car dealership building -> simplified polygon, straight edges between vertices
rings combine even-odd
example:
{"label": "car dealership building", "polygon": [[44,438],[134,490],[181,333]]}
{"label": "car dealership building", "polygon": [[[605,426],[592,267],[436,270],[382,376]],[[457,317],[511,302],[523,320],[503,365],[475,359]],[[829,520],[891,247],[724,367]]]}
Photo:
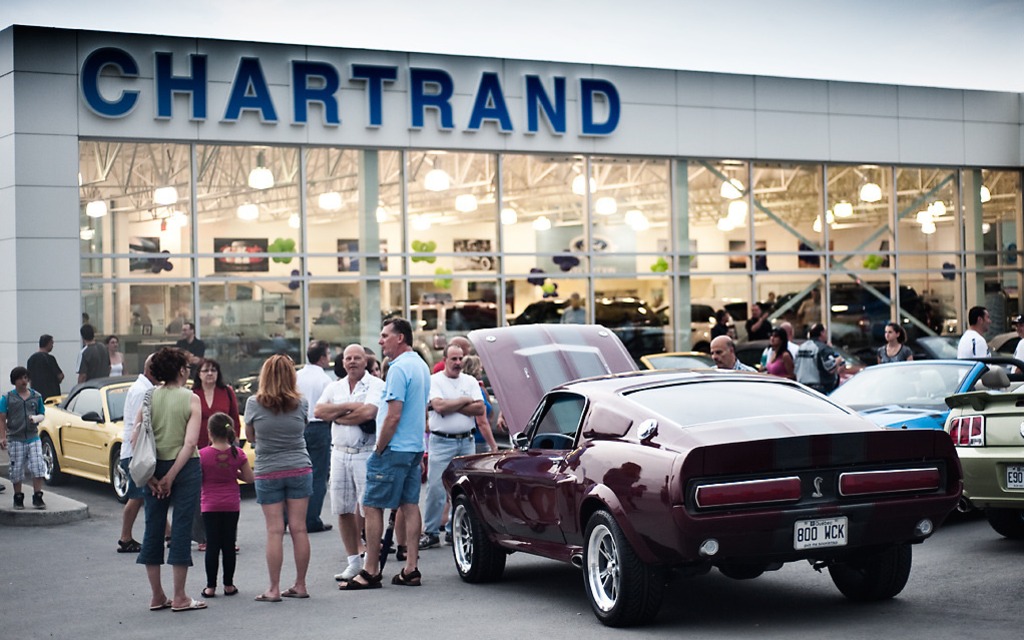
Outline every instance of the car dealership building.
{"label": "car dealership building", "polygon": [[[83,312],[101,335],[118,334],[131,372],[154,347],[175,342],[180,322],[190,320],[231,379],[254,371],[266,355],[283,349],[299,357],[310,338],[375,345],[382,317],[395,312],[414,318],[422,335],[512,323],[530,303],[580,293],[589,319],[664,331],[664,348],[682,350],[701,342],[707,319],[693,311],[764,300],[777,318],[799,325],[825,321],[840,344],[870,344],[879,319],[901,321],[914,335],[961,333],[971,305],[986,304],[1001,332],[1007,317],[1021,312],[1021,170],[1024,164],[1022,94],[214,40],[14,26],[0,33],[0,213],[3,217],[0,366],[5,371],[29,358],[41,333],[53,333],[69,389]],[[625,303],[635,311],[619,321],[596,309]]]}

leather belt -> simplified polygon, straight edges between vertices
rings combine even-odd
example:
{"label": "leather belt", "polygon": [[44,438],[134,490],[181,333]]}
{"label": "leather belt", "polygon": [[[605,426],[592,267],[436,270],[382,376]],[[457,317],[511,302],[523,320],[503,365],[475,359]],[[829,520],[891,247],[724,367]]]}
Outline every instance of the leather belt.
{"label": "leather belt", "polygon": [[361,447],[350,447],[338,445],[332,445],[333,449],[340,452],[348,454],[353,454],[366,453],[371,451],[375,448],[373,446]]}
{"label": "leather belt", "polygon": [[474,436],[475,429],[469,430],[471,431],[456,434],[431,431],[431,435],[449,439],[461,439]]}

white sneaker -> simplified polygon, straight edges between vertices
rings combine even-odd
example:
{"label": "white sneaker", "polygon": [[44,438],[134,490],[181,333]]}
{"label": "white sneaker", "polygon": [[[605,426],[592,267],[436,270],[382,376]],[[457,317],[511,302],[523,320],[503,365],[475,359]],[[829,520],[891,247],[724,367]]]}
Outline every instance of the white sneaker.
{"label": "white sneaker", "polygon": [[354,562],[349,563],[346,569],[341,573],[334,576],[335,581],[347,581],[351,580],[363,569],[364,565],[362,555],[360,558]]}

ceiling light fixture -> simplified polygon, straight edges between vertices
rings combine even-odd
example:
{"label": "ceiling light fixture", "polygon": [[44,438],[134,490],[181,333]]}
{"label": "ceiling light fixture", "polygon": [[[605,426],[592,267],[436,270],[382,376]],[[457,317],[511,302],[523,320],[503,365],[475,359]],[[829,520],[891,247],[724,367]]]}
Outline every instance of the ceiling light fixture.
{"label": "ceiling light fixture", "polygon": [[982,226],[982,233],[984,234],[988,234],[991,230],[991,224],[989,223],[983,223]]}
{"label": "ceiling light fixture", "polygon": [[861,186],[859,193],[859,199],[863,202],[873,203],[881,200],[882,196],[882,192],[880,186],[872,181]]}
{"label": "ceiling light fixture", "polygon": [[595,211],[598,215],[606,216],[614,214],[617,212],[617,202],[614,197],[609,196],[605,196],[597,199],[594,205]]}
{"label": "ceiling light fixture", "polygon": [[169,225],[178,229],[186,227],[188,224],[188,217],[183,211],[174,211],[168,218]]}
{"label": "ceiling light fixture", "polygon": [[834,205],[833,209],[835,218],[849,218],[853,216],[853,205],[847,201],[840,201]]}
{"label": "ceiling light fixture", "polygon": [[301,223],[299,214],[294,213],[289,216],[288,221],[288,226],[293,229],[299,229]]}
{"label": "ceiling light fixture", "polygon": [[634,231],[642,231],[646,230],[650,227],[650,223],[646,215],[641,211],[637,209],[633,209],[626,212],[624,220]]}
{"label": "ceiling light fixture", "polygon": [[721,197],[728,199],[737,199],[743,196],[744,184],[737,179],[733,178],[727,181],[722,183],[720,190]]}
{"label": "ceiling light fixture", "polygon": [[535,219],[532,224],[533,228],[538,231],[545,231],[551,229],[552,224],[550,220],[547,216],[542,215]]}
{"label": "ceiling light fixture", "polygon": [[921,231],[923,234],[930,235],[936,233],[936,226],[934,222],[928,222],[921,225]]}
{"label": "ceiling light fixture", "polygon": [[440,192],[449,189],[450,185],[450,176],[442,169],[438,168],[434,168],[425,175],[424,180],[424,188],[429,191]]}
{"label": "ceiling light fixture", "polygon": [[256,204],[246,203],[239,206],[236,211],[236,214],[239,219],[249,221],[253,221],[258,219],[260,214],[259,208]]}
{"label": "ceiling light fixture", "polygon": [[178,199],[178,195],[175,186],[167,186],[155,189],[153,193],[153,198],[154,204],[162,206],[171,206],[177,203]]}
{"label": "ceiling light fixture", "polygon": [[734,200],[729,203],[727,217],[736,227],[745,225],[748,211],[748,205],[746,201],[742,200]]}
{"label": "ceiling light fixture", "polygon": [[931,211],[922,210],[917,212],[916,217],[916,223],[921,224],[931,223],[933,220]]}
{"label": "ceiling light fixture", "polygon": [[327,211],[337,211],[341,209],[343,204],[343,200],[341,194],[335,191],[329,191],[319,195],[318,200],[318,205],[320,209]]}
{"label": "ceiling light fixture", "polygon": [[[587,178],[583,174],[579,174],[572,180],[572,192],[578,196],[585,196],[587,185]],[[597,189],[596,181],[592,176],[589,180],[590,193],[595,193]]]}
{"label": "ceiling light fixture", "polygon": [[93,218],[100,218],[107,215],[108,211],[107,203],[103,200],[95,200],[89,202],[86,206],[86,216]]}
{"label": "ceiling light fixture", "polygon": [[513,225],[518,223],[518,215],[515,209],[507,207],[501,210],[500,218],[503,225]]}
{"label": "ceiling light fixture", "polygon": [[266,166],[264,153],[260,151],[257,157],[257,166],[249,172],[248,181],[249,188],[260,190],[264,190],[274,187],[275,181],[272,171]]}
{"label": "ceiling light fixture", "polygon": [[735,226],[733,222],[727,217],[722,217],[717,222],[717,228],[721,231],[726,232],[734,230]]}
{"label": "ceiling light fixture", "polygon": [[469,213],[478,210],[478,202],[476,197],[472,194],[461,194],[455,198],[455,206],[456,210],[465,213]]}
{"label": "ceiling light fixture", "polygon": [[386,222],[390,218],[390,214],[383,204],[379,204],[376,210],[376,222],[381,223]]}
{"label": "ceiling light fixture", "polygon": [[933,219],[941,217],[946,213],[946,207],[943,201],[936,201],[928,206],[928,210],[931,214]]}
{"label": "ceiling light fixture", "polygon": [[991,192],[986,186],[982,185],[979,190],[980,200],[981,203],[988,203],[991,199]]}
{"label": "ceiling light fixture", "polygon": [[84,241],[88,241],[92,240],[95,236],[95,230],[91,228],[87,227],[80,228],[80,239]]}
{"label": "ceiling light fixture", "polygon": [[413,215],[410,220],[411,227],[415,230],[420,231],[428,231],[431,227],[431,219],[425,215]]}

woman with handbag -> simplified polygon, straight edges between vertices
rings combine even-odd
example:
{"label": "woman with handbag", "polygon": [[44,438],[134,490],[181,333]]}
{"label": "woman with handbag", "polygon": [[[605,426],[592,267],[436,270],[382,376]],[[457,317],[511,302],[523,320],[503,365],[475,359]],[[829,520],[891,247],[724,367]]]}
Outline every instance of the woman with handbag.
{"label": "woman with handbag", "polygon": [[[256,498],[264,513],[267,532],[266,559],[271,585],[254,600],[261,602],[280,602],[282,597],[307,598],[306,575],[310,558],[310,547],[306,523],[306,511],[312,491],[312,465],[306,449],[304,433],[308,420],[307,402],[298,391],[294,362],[287,355],[273,355],[265,362],[260,373],[258,393],[247,400],[244,416],[246,437],[256,448],[255,470]],[[286,509],[288,529],[291,537],[296,568],[296,579],[292,586],[284,591],[280,590],[280,575],[283,562],[283,541]]]}
{"label": "woman with handbag", "polygon": [[[199,397],[201,409],[201,422],[197,449],[201,451],[211,444],[208,432],[208,422],[210,417],[217,413],[225,413],[231,418],[237,441],[241,436],[237,399],[232,388],[224,382],[220,365],[215,359],[201,358],[193,376],[192,391]],[[205,551],[207,542],[204,523],[200,511],[196,510],[192,528],[192,539],[197,542],[199,551]]]}
{"label": "woman with handbag", "polygon": [[[194,512],[198,505],[201,484],[200,465],[196,447],[198,441],[201,416],[200,399],[185,386],[189,372],[187,353],[175,348],[162,348],[151,357],[151,373],[160,385],[148,393],[143,408],[137,416],[136,423],[141,430],[151,426],[156,446],[156,467],[144,490],[145,532],[137,563],[145,565],[152,592],[151,611],[169,608],[176,613],[207,608],[206,603],[190,597],[184,592],[188,569],[192,564],[190,530]],[[164,562],[164,536],[168,510],[173,507],[174,515],[167,561],[173,568],[173,596],[168,598],[161,582],[161,566]]]}

